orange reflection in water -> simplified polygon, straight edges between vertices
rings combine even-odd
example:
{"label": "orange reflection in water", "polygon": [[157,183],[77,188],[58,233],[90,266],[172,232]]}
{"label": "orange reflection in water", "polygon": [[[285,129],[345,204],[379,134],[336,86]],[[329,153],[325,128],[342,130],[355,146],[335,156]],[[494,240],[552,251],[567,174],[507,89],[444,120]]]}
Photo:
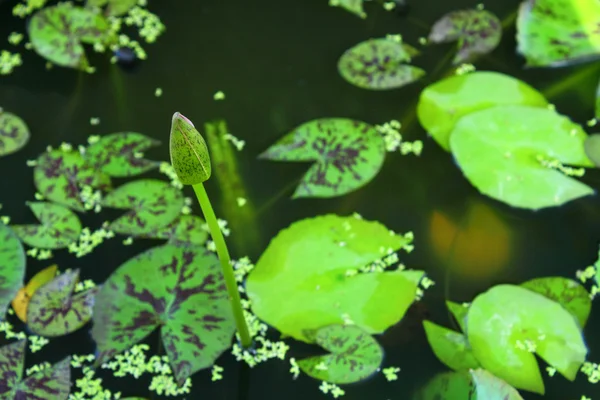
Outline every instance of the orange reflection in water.
{"label": "orange reflection in water", "polygon": [[436,210],[432,213],[430,221],[430,238],[433,250],[440,260],[447,262],[447,266],[452,268],[452,272],[462,276],[478,280],[492,277],[499,271],[506,266],[511,254],[511,233],[507,226],[491,208],[482,203],[473,201],[466,212],[464,223],[459,220],[454,221],[441,212]]}

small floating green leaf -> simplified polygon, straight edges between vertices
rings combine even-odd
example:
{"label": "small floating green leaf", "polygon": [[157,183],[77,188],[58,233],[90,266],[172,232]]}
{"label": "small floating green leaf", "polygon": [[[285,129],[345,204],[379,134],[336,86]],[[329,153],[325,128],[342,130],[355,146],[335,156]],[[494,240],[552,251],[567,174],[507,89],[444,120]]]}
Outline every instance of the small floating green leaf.
{"label": "small floating green leaf", "polygon": [[462,334],[425,320],[423,323],[429,344],[438,359],[450,368],[454,370],[468,370],[472,368],[478,368],[479,364],[472,352],[468,343],[466,336]]}
{"label": "small floating green leaf", "polygon": [[375,90],[385,90],[399,88],[415,81],[425,75],[425,71],[421,69],[407,64],[419,53],[416,49],[397,40],[385,38],[380,38],[364,41],[349,49],[341,56],[338,62],[338,71],[345,80],[354,85],[361,88]]}
{"label": "small floating green leaf", "polygon": [[596,167],[600,167],[600,134],[592,134],[587,137],[584,143],[584,149],[585,153],[589,159],[593,162]]}
{"label": "small floating green leaf", "polygon": [[502,34],[502,30],[501,21],[493,14],[486,10],[479,10],[471,9],[465,10],[454,11],[445,15],[434,24],[429,35],[428,41],[434,43],[442,43],[458,41],[458,51],[452,63],[457,64],[473,61],[476,57],[493,51],[499,45]]}
{"label": "small floating green leaf", "polygon": [[4,111],[0,107],[0,157],[16,152],[25,146],[29,140],[30,134],[28,127],[22,119],[15,115]]}
{"label": "small floating green leaf", "polygon": [[566,174],[564,165],[584,167],[592,167],[593,163],[585,156],[584,143],[587,135],[579,125],[549,109],[526,106],[507,105],[494,107],[470,113],[459,120],[450,135],[450,145],[454,156],[465,176],[481,193],[515,207],[534,209],[557,206],[594,193],[592,188]]}
{"label": "small floating green leaf", "polygon": [[330,0],[329,4],[332,6],[341,7],[363,19],[367,16],[363,8],[363,0]]}
{"label": "small floating green leaf", "polygon": [[111,16],[119,16],[128,12],[132,8],[138,4],[139,0],[87,0],[87,6],[93,6],[102,7],[107,5],[106,10],[106,15]]}
{"label": "small floating green leaf", "polygon": [[314,120],[304,123],[282,138],[260,155],[259,158],[280,161],[305,162],[316,161],[303,177],[292,198],[309,197],[333,197],[343,195],[362,187],[376,176],[383,164],[386,152],[384,140],[375,127],[363,122],[342,118],[326,118]]}
{"label": "small floating green leaf", "polygon": [[30,202],[28,204],[35,216],[42,223],[39,225],[15,225],[11,227],[23,242],[32,247],[46,249],[60,249],[65,248],[70,244],[77,241],[81,232],[82,228],[80,221],[77,215],[69,209],[60,205],[47,202]]}
{"label": "small floating green leaf", "polygon": [[477,398],[481,400],[523,400],[523,399],[517,390],[501,379],[481,368],[471,370],[470,373],[475,385]]}
{"label": "small floating green leaf", "polygon": [[383,350],[374,338],[359,327],[351,325],[330,325],[306,334],[316,343],[332,354],[312,357],[298,361],[298,365],[302,371],[316,379],[336,384],[345,384],[357,382],[370,376],[377,371],[383,359]]}
{"label": "small floating green leaf", "polygon": [[4,320],[8,305],[14,298],[23,284],[25,276],[26,256],[23,246],[17,236],[11,228],[0,222],[0,275],[3,279],[0,279],[0,320]]}
{"label": "small floating green leaf", "polygon": [[196,129],[192,122],[180,113],[176,112],[173,116],[170,134],[170,153],[171,163],[181,183],[187,185],[192,185],[204,182],[210,178],[211,174],[211,162],[209,153],[203,137]]}
{"label": "small floating green leaf", "polygon": [[146,235],[139,235],[142,237],[148,238],[167,239],[169,244],[181,246],[197,245],[199,246],[204,244],[208,238],[208,231],[203,226],[207,223],[199,217],[194,215],[182,215],[176,219],[170,224]]}
{"label": "small floating green leaf", "polygon": [[180,215],[184,202],[184,197],[180,191],[165,181],[150,179],[145,179],[127,183],[117,188],[105,196],[102,202],[103,206],[121,209],[130,209],[130,211],[110,224],[109,229],[117,233],[128,235],[141,235],[150,233],[165,227],[171,223]]}

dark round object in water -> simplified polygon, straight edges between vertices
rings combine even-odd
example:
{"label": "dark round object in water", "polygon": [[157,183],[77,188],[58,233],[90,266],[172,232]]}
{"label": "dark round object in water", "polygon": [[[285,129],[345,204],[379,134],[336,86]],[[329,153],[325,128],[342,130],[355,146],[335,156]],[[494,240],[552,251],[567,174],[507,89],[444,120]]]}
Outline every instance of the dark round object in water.
{"label": "dark round object in water", "polygon": [[114,54],[117,58],[117,63],[125,67],[131,67],[135,65],[139,61],[135,53],[131,48],[127,47],[121,47],[114,51]]}
{"label": "dark round object in water", "polygon": [[410,10],[410,6],[408,2],[408,0],[393,0],[396,6],[395,6],[394,10],[398,16],[403,16],[407,15]]}

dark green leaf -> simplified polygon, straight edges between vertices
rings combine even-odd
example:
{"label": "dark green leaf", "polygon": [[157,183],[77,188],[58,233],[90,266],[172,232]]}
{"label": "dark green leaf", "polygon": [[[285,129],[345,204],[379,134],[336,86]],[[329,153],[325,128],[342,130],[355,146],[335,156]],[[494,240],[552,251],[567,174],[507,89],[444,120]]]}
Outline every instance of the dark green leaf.
{"label": "dark green leaf", "polygon": [[30,137],[30,133],[28,127],[22,119],[15,115],[4,111],[0,107],[0,156],[11,154],[19,150],[26,145]]}
{"label": "dark green leaf", "polygon": [[23,284],[25,276],[26,255],[22,245],[15,233],[7,226],[0,222],[0,316],[0,320],[3,320],[6,313],[7,308]]}
{"label": "dark green leaf", "polygon": [[138,4],[138,0],[87,0],[87,6],[96,6],[101,7],[108,4],[106,10],[106,14],[110,16],[118,16],[126,13],[132,8]]}
{"label": "dark green leaf", "polygon": [[316,161],[304,176],[292,197],[335,197],[354,191],[367,183],[377,175],[383,163],[385,156],[385,144],[381,135],[373,126],[363,122],[340,118],[315,119],[301,125],[275,143],[259,156],[259,158],[280,161],[306,162]]}
{"label": "dark green leaf", "polygon": [[29,202],[28,204],[35,216],[42,223],[39,225],[15,225],[11,227],[24,243],[32,247],[46,249],[58,249],[65,248],[70,244],[77,241],[81,232],[82,228],[80,221],[77,215],[67,208],[60,205],[47,202]]}
{"label": "dark green leaf", "polygon": [[215,255],[199,247],[187,248],[167,245],[153,248],[125,262],[109,277],[96,296],[94,309],[92,335],[100,351],[95,365],[100,365],[116,355],[128,349],[160,326],[162,341],[178,384],[197,371],[211,366],[217,358],[230,346],[235,328],[233,316],[219,262]]}
{"label": "dark green leaf", "polygon": [[473,355],[465,335],[435,324],[429,321],[423,321],[424,326],[428,341],[434,353],[439,360],[450,368],[456,370],[466,370],[479,367],[479,363]]}
{"label": "dark green leaf", "polygon": [[196,129],[192,122],[180,113],[176,112],[173,116],[170,134],[170,153],[171,163],[181,183],[188,185],[192,185],[204,182],[210,178],[212,170],[210,156],[205,142],[202,136]]}
{"label": "dark green leaf", "polygon": [[208,231],[204,229],[205,221],[200,218],[200,217],[192,215],[182,215],[167,226],[159,229],[146,235],[140,235],[141,237],[150,238],[167,239],[169,244],[180,246],[198,245],[199,246],[204,244],[208,237]]}

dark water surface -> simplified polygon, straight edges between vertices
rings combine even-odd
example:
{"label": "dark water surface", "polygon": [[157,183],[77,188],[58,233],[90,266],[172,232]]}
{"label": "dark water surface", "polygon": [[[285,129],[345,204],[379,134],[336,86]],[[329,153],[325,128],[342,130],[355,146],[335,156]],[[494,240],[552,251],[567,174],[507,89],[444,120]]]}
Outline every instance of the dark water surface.
{"label": "dark water surface", "polygon": [[[421,89],[450,73],[454,44],[429,47],[413,63],[429,73],[423,80],[398,90],[379,92],[360,89],[344,81],[337,73],[337,59],[346,49],[368,38],[400,33],[408,44],[416,45],[435,20],[450,10],[475,6],[473,1],[412,0],[410,12],[404,17],[383,10],[380,5],[368,4],[366,21],[327,5],[327,0],[280,1],[150,0],[149,9],[159,15],[168,29],[156,44],[145,46],[150,58],[132,72],[125,72],[98,54],[90,57],[98,72],[91,75],[57,67],[46,72],[44,60],[29,51],[24,56],[24,65],[9,76],[0,78],[0,106],[24,118],[32,133],[31,142],[20,152],[0,159],[2,215],[10,215],[15,224],[35,222],[24,201],[34,199],[32,169],[25,166],[26,159],[34,159],[49,145],[57,146],[63,141],[84,145],[89,135],[132,130],[167,142],[172,113],[179,110],[198,125],[213,118],[226,118],[230,132],[247,142],[245,150],[236,154],[242,181],[257,210],[245,227],[235,227],[229,240],[233,258],[249,255],[255,262],[272,237],[295,220],[326,213],[350,214],[355,211],[370,220],[378,220],[397,232],[414,231],[416,250],[401,259],[410,268],[424,269],[437,284],[398,326],[392,328],[379,338],[386,351],[384,366],[400,366],[399,380],[387,383],[381,374],[363,383],[347,386],[345,399],[403,400],[445,367],[436,359],[427,343],[419,320],[425,317],[451,327],[443,302],[446,297],[459,302],[472,300],[475,295],[498,283],[518,283],[534,277],[558,275],[570,277],[596,260],[600,235],[600,205],[597,196],[577,200],[559,208],[533,212],[515,209],[480,195],[464,177],[449,155],[427,136],[416,120],[415,107]],[[258,161],[256,156],[285,133],[301,123],[320,117],[348,117],[379,124],[396,118],[403,123],[402,133],[407,140],[424,139],[425,147],[421,157],[389,155],[379,175],[362,189],[340,198],[290,200],[293,189],[308,165]],[[559,69],[523,70],[524,60],[516,55],[514,20],[518,0],[488,1],[485,7],[507,22],[501,47],[476,63],[477,69],[500,71],[526,81],[544,93],[561,113],[582,124],[592,117],[596,82],[600,76],[599,63]],[[217,363],[225,367],[224,380],[210,383],[210,369],[194,374],[191,399],[300,399],[329,398],[318,391],[318,382],[305,376],[292,380],[287,362],[272,361],[250,370],[225,354]],[[81,268],[82,277],[103,282],[115,268],[135,254],[157,243],[141,240],[126,248],[115,238],[80,260],[58,251],[55,260],[63,268]],[[86,329],[56,340],[27,359],[28,365],[45,360],[55,362],[70,353],[87,353],[94,350]],[[600,389],[581,378],[572,384],[557,376],[547,382],[547,399],[573,399],[600,394]],[[127,395],[150,396],[147,380],[111,379],[104,373],[106,388]],[[10,16],[14,1],[0,1],[0,38],[14,31],[24,32],[24,22]],[[585,332],[592,361],[600,361],[600,318],[594,310]],[[214,179],[206,183],[218,215],[222,214],[221,192]],[[104,213],[83,218],[84,225],[94,227],[115,215]],[[291,355],[297,358],[312,354],[315,349],[291,342]],[[148,152],[149,159],[168,160],[167,145]],[[583,181],[600,189],[600,172],[589,171]],[[27,279],[50,262],[30,260]],[[226,101],[215,102],[212,95],[221,89],[226,95]],[[100,126],[90,126],[90,117],[100,117]],[[157,334],[146,340],[156,350]],[[156,87],[163,88],[163,97],[154,97]],[[239,238],[251,234],[253,246]],[[524,392],[525,399],[541,398]]]}

